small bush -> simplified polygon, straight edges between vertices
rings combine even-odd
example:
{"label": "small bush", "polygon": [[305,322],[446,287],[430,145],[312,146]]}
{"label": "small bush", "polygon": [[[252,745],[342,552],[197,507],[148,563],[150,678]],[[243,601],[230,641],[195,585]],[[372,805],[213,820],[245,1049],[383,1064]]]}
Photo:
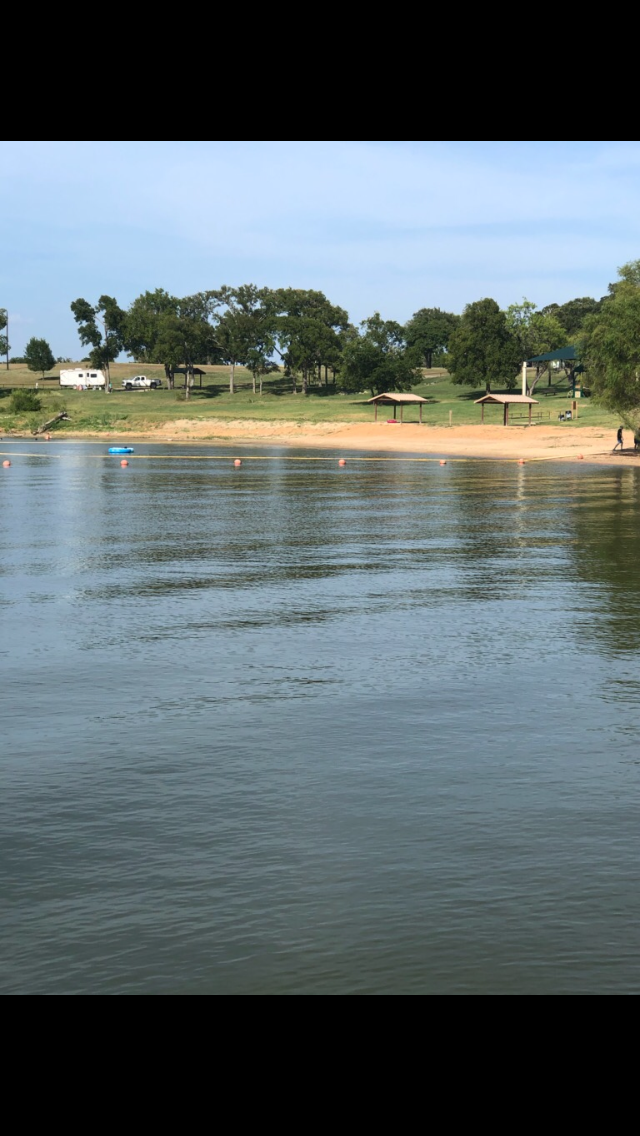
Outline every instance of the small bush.
{"label": "small bush", "polygon": [[10,405],[12,412],[16,414],[22,414],[32,412],[39,412],[42,407],[42,403],[39,397],[33,392],[29,390],[16,390],[12,395]]}

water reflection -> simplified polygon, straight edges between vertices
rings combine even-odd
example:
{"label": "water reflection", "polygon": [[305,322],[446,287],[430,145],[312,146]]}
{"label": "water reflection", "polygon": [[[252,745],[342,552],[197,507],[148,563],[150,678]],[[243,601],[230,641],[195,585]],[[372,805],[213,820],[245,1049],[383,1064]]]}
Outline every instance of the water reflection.
{"label": "water reflection", "polygon": [[629,991],[640,985],[636,876],[640,842],[637,830],[640,592],[637,573],[640,482],[636,471],[559,465],[367,463],[248,461],[236,472],[229,459],[183,463],[156,450],[124,472],[97,447],[54,447],[48,459],[14,460],[10,478],[0,478],[0,582],[3,750],[0,756],[0,892],[3,902],[0,985],[3,993],[416,993]]}

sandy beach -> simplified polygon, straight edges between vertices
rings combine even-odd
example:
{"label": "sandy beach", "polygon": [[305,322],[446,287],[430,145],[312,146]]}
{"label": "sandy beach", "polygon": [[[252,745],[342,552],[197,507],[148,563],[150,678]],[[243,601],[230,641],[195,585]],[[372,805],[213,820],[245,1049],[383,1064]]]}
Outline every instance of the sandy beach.
{"label": "sandy beach", "polygon": [[[489,425],[446,427],[421,426],[416,424],[392,425],[385,422],[367,424],[267,422],[217,419],[193,420],[184,418],[171,421],[144,433],[126,434],[126,440],[163,443],[208,443],[236,447],[254,445],[313,448],[344,452],[370,451],[393,454],[416,454],[438,458],[477,458],[507,460],[587,461],[608,464],[640,465],[640,453],[634,453],[631,430],[626,435],[627,448],[624,453],[612,453],[615,438],[610,431],[597,427],[508,427]],[[64,438],[99,438],[112,441],[115,436],[104,434],[79,434],[65,431]]]}

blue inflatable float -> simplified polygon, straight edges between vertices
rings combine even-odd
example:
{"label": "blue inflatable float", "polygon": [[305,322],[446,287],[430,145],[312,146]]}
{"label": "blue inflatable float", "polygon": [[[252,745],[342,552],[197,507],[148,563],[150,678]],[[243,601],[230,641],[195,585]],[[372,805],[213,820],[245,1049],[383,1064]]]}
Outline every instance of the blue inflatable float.
{"label": "blue inflatable float", "polygon": [[134,453],[134,449],[131,447],[111,447],[108,451],[110,455],[119,455],[130,454]]}

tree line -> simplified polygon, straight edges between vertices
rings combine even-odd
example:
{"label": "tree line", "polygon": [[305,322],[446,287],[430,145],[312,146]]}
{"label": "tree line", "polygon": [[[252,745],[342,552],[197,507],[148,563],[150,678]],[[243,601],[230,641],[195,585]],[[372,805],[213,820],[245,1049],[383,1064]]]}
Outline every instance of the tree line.
{"label": "tree line", "polygon": [[207,363],[228,365],[230,394],[234,394],[238,366],[252,373],[254,391],[261,390],[264,378],[277,370],[290,380],[293,394],[321,385],[350,393],[409,390],[423,380],[423,369],[442,365],[460,385],[517,384],[523,358],[565,345],[586,314],[597,309],[598,301],[585,299],[539,312],[527,299],[503,312],[495,301],[486,299],[467,306],[462,316],[436,308],[421,308],[406,324],[384,319],[378,311],[356,328],[346,310],[334,304],[320,291],[289,288],[275,290],[250,284],[235,288],[227,286],[178,299],[161,289],[142,294],[124,311],[113,297],[102,296],[95,305],[82,298],[71,304],[82,345],[89,349],[89,364],[105,371],[124,352],[140,363],[162,364],[171,389],[177,370],[188,372]]}
{"label": "tree line", "polygon": [[[142,293],[126,310],[112,297],[104,295],[94,304],[82,298],[70,304],[82,346],[88,348],[87,363],[108,373],[111,364],[124,353],[141,364],[163,365],[169,386],[174,387],[176,372],[189,374],[202,365],[228,365],[230,394],[235,392],[238,366],[252,374],[254,391],[261,390],[265,377],[277,371],[290,380],[292,392],[306,394],[317,386],[353,393],[409,390],[423,380],[423,370],[441,366],[457,385],[516,389],[523,361],[571,345],[578,348],[594,392],[610,407],[630,413],[640,409],[640,264],[639,260],[620,268],[619,277],[601,300],[585,297],[539,309],[527,299],[504,310],[490,297],[467,305],[461,315],[434,308],[421,309],[404,325],[375,313],[359,326],[353,325],[346,310],[334,304],[319,290],[260,288],[254,285],[226,286],[179,299],[162,289]],[[56,361],[46,340],[31,339],[24,356],[29,367],[44,374]],[[539,367],[529,386],[533,394],[544,370]],[[3,345],[0,320],[0,354]]]}

